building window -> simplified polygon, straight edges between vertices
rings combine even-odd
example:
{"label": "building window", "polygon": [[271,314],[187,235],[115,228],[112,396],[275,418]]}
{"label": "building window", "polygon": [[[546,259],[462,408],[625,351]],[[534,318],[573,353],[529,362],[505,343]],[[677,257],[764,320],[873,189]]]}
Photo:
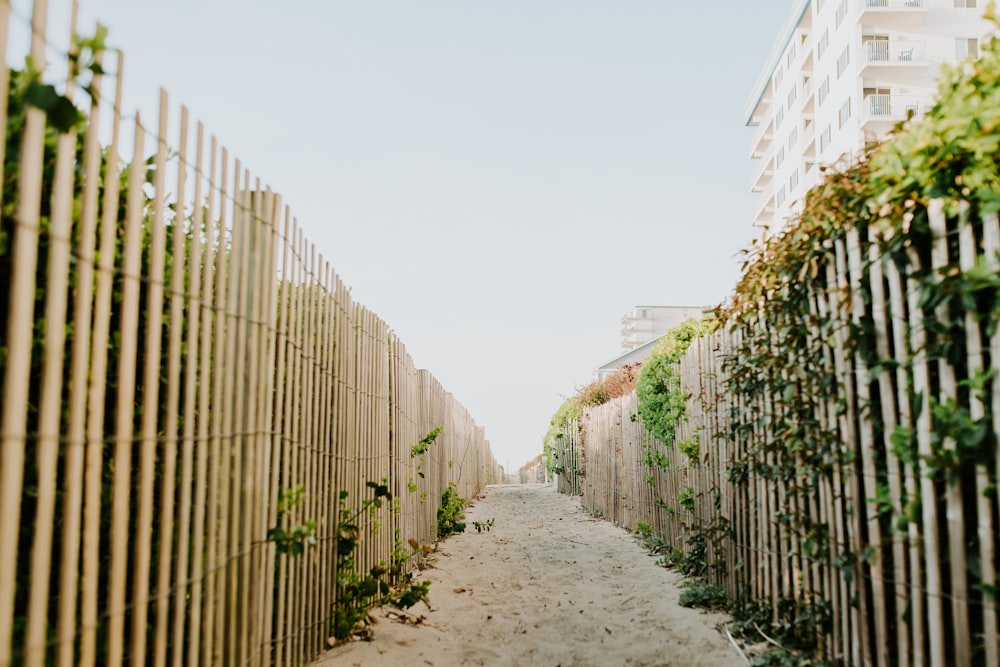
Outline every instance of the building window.
{"label": "building window", "polygon": [[775,128],[779,127],[783,120],[784,114],[784,107],[779,106],[776,112],[775,117]]}
{"label": "building window", "polygon": [[798,137],[797,134],[797,128],[793,128],[789,135],[788,145],[790,152],[797,142]]}
{"label": "building window", "polygon": [[779,208],[784,202],[786,197],[786,193],[785,186],[783,185],[778,191],[776,195],[776,204]]}
{"label": "building window", "polygon": [[789,184],[789,191],[792,192],[797,188],[799,181],[799,170],[796,168],[793,172],[790,177]]}
{"label": "building window", "polygon": [[796,53],[796,46],[794,42],[793,42],[790,47],[787,54],[786,61],[786,66],[791,69]]}
{"label": "building window", "polygon": [[789,109],[792,109],[792,106],[796,99],[797,95],[797,86],[793,85],[787,97],[787,105]]}
{"label": "building window", "polygon": [[821,59],[825,53],[829,45],[829,30],[825,29],[817,44],[817,59]]}
{"label": "building window", "polygon": [[776,162],[776,168],[780,167],[784,160],[785,156],[785,150],[783,145],[778,151],[775,158]]}
{"label": "building window", "polygon": [[824,0],[816,0],[816,11],[817,13],[822,10],[823,4],[824,4]]}
{"label": "building window", "polygon": [[846,72],[850,62],[850,47],[848,45],[837,61],[837,75],[839,79]]}
{"label": "building window", "polygon": [[830,87],[829,76],[827,76],[822,83],[819,88],[817,93],[818,103],[821,105],[829,94]]}
{"label": "building window", "polygon": [[835,25],[838,29],[846,17],[847,13],[847,0],[841,0],[841,2],[837,9],[836,16]]}
{"label": "building window", "polygon": [[779,88],[783,79],[783,70],[779,67],[775,72],[773,79],[775,91]]}
{"label": "building window", "polygon": [[976,38],[956,38],[956,55],[959,60],[963,60],[969,57],[974,58],[979,58],[978,39]]}
{"label": "building window", "polygon": [[954,7],[959,8],[976,8],[977,6],[976,0],[955,0]]}
{"label": "building window", "polygon": [[831,128],[829,124],[821,134],[820,139],[820,150],[823,151],[830,145],[831,141]]}
{"label": "building window", "polygon": [[839,111],[839,127],[842,129],[851,117],[851,100],[849,97]]}

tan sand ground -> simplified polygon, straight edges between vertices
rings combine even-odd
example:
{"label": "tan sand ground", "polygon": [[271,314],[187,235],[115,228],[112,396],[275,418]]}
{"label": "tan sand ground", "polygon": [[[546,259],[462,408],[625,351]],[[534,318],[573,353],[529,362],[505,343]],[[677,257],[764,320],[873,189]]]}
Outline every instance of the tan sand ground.
{"label": "tan sand ground", "polygon": [[[469,665],[570,667],[657,666],[738,666],[746,664],[717,626],[727,621],[727,616],[680,607],[678,601],[682,576],[662,568],[625,531],[584,513],[577,499],[560,494],[552,487],[539,485],[503,485],[489,487],[483,497],[467,510],[468,531],[445,540],[420,576],[432,580],[430,595],[432,611],[421,605],[410,610],[427,618],[421,625],[404,624],[386,618],[383,612],[372,642],[360,641],[332,648],[316,662],[316,666],[452,667]],[[472,522],[496,520],[490,532],[477,533]]]}

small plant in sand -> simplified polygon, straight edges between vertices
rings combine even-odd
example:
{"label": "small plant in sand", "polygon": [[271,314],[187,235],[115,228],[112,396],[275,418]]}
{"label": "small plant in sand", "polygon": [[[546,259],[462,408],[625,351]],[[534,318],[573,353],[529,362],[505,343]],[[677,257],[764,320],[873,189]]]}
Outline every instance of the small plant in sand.
{"label": "small plant in sand", "polygon": [[453,481],[449,483],[442,495],[441,504],[437,511],[437,531],[438,537],[443,538],[455,533],[464,532],[466,525],[464,521],[465,517],[464,512],[465,500],[459,496]]}
{"label": "small plant in sand", "polygon": [[686,607],[695,607],[709,609],[726,609],[728,605],[728,600],[724,589],[721,585],[713,584],[701,579],[693,579],[681,583],[682,592],[679,601],[680,605]]}
{"label": "small plant in sand", "polygon": [[474,521],[473,524],[476,529],[477,533],[489,532],[494,524],[494,518],[491,518],[485,521]]}

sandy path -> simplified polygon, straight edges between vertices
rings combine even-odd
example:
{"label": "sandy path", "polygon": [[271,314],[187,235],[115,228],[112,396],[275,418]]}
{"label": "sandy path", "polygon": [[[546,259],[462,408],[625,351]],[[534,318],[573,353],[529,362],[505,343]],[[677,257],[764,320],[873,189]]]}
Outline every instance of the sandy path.
{"label": "sandy path", "polygon": [[[467,511],[468,531],[445,540],[421,576],[431,579],[430,597],[433,612],[421,605],[411,610],[428,618],[418,626],[383,620],[371,642],[357,642],[330,649],[314,664],[323,667],[355,666],[421,666],[448,667],[470,665],[573,667],[629,665],[634,666],[737,666],[745,664],[716,627],[727,617],[678,606],[680,576],[659,566],[626,532],[584,513],[577,499],[557,493],[552,486],[493,486]],[[472,521],[496,520],[491,532],[476,533]]]}

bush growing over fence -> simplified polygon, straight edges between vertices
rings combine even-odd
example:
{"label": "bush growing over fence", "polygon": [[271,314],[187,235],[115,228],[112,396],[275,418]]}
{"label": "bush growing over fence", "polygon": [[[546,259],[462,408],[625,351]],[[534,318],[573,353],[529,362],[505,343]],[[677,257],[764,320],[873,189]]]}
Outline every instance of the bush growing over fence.
{"label": "bush growing over fence", "polygon": [[718,322],[714,316],[701,319],[690,318],[670,330],[656,342],[649,357],[643,362],[635,388],[639,401],[638,413],[647,427],[658,440],[669,446],[674,445],[676,425],[683,416],[686,394],[681,390],[677,365],[681,357],[695,338],[710,333],[718,328]]}

